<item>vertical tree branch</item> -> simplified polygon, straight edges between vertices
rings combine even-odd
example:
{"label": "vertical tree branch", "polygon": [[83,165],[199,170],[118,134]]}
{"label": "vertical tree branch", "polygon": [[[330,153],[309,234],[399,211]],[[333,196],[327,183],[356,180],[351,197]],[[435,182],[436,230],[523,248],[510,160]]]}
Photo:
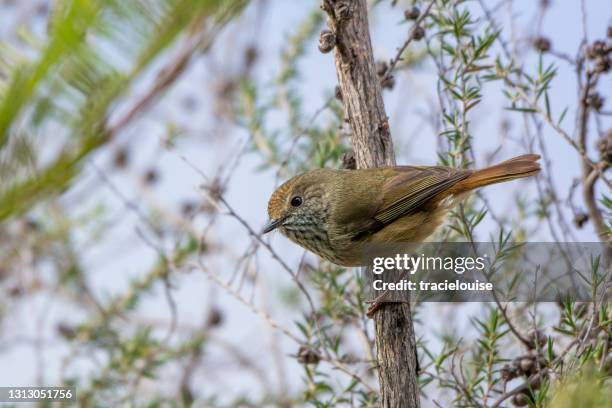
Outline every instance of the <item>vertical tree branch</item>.
{"label": "vertical tree branch", "polygon": [[[395,165],[393,145],[383,101],[380,83],[376,73],[369,32],[366,0],[323,0],[322,8],[328,13],[328,24],[335,42],[334,54],[336,68],[345,108],[345,116],[352,128],[351,138],[357,168],[377,167]],[[378,367],[381,395],[381,406],[386,407],[419,407],[419,392],[416,375],[417,371],[415,336],[409,303],[391,303],[384,306],[374,314],[376,337]],[[330,35],[326,32],[327,40]]]}
{"label": "vertical tree branch", "polygon": [[[592,168],[588,161],[583,157],[581,161],[582,169],[583,193],[583,198],[590,218],[594,226],[595,231],[602,242],[609,242],[609,238],[606,233],[606,229],[602,214],[596,203],[595,194],[595,182],[597,181],[599,174],[596,167]],[[585,84],[581,92],[579,104],[579,144],[582,149],[586,151],[587,147],[588,125],[590,110],[588,99],[590,94],[594,89],[597,83],[599,76],[593,73],[587,69]]]}
{"label": "vertical tree branch", "polygon": [[328,14],[328,24],[336,39],[336,46],[334,50],[335,63],[345,109],[345,120],[348,120],[353,131],[351,139],[358,168],[377,167],[395,165],[395,159],[388,121],[385,111],[380,84],[376,72],[370,38],[367,17],[367,5],[365,0],[354,1],[324,0],[323,8]]}

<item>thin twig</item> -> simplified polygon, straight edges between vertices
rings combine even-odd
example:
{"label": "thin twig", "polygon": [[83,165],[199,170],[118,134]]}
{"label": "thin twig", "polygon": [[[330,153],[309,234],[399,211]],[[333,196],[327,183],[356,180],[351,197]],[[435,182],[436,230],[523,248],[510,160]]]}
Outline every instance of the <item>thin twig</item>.
{"label": "thin twig", "polygon": [[401,59],[402,55],[411,42],[413,41],[414,37],[413,35],[415,31],[421,24],[424,20],[430,13],[432,7],[437,0],[432,0],[424,11],[419,17],[414,24],[408,35],[407,39],[398,50],[396,54],[393,59],[391,59],[390,63],[381,79],[381,84],[390,78],[397,64]]}

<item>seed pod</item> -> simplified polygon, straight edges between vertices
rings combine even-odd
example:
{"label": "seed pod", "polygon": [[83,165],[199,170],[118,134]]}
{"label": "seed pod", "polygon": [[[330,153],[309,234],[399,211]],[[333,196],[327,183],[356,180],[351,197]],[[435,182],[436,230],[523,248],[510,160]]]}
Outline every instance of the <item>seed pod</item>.
{"label": "seed pod", "polygon": [[414,28],[412,34],[412,38],[417,41],[421,40],[425,35],[425,30],[420,26],[418,26]]}
{"label": "seed pod", "polygon": [[387,71],[388,67],[388,65],[386,61],[382,61],[382,60],[376,62],[376,72],[379,77],[381,77],[385,75]]}
{"label": "seed pod", "polygon": [[404,15],[407,20],[416,20],[419,18],[420,14],[420,9],[417,7],[415,6],[410,9],[406,10],[405,9]]}
{"label": "seed pod", "polygon": [[208,327],[217,327],[221,325],[222,324],[224,319],[223,314],[218,308],[212,308],[208,317],[207,324]]}
{"label": "seed pod", "polygon": [[520,374],[518,371],[517,367],[507,364],[505,364],[502,369],[501,372],[501,376],[505,381],[509,381],[513,379],[518,377]]}
{"label": "seed pod", "polygon": [[519,407],[523,407],[528,406],[530,397],[529,399],[528,394],[520,393],[515,395],[512,399],[512,403],[516,406]]}
{"label": "seed pod", "polygon": [[252,67],[256,61],[259,55],[258,49],[254,46],[252,45],[248,47],[247,47],[245,51],[245,67],[248,69]]}
{"label": "seed pod", "polygon": [[210,198],[214,202],[218,202],[219,200],[223,195],[225,191],[225,188],[220,184],[219,180],[215,179],[207,188]]}
{"label": "seed pod", "polygon": [[316,364],[320,361],[320,357],[318,353],[311,349],[304,346],[300,346],[297,355],[297,361],[302,364]]}
{"label": "seed pod", "polygon": [[542,53],[549,51],[551,48],[551,43],[549,39],[545,37],[538,37],[533,41],[533,45],[535,49]]}
{"label": "seed pod", "polygon": [[8,292],[10,297],[14,297],[14,298],[22,296],[25,292],[24,288],[21,286],[17,286],[19,285],[12,287]]}
{"label": "seed pod", "polygon": [[534,371],[536,367],[535,362],[533,359],[526,357],[520,360],[519,364],[519,368],[522,372],[524,374],[528,375]]}
{"label": "seed pod", "polygon": [[115,152],[113,160],[113,164],[118,168],[122,169],[127,167],[129,164],[129,157],[130,159],[129,151],[125,148],[121,148]]}
{"label": "seed pod", "polygon": [[146,172],[143,179],[144,179],[145,184],[152,185],[156,183],[158,181],[159,177],[158,172],[154,169],[150,169],[146,171]]}
{"label": "seed pod", "polygon": [[592,60],[598,57],[601,57],[606,55],[608,51],[608,48],[605,42],[601,40],[596,40],[587,50],[587,58],[591,59]]}
{"label": "seed pod", "polygon": [[580,213],[575,214],[573,221],[577,228],[583,228],[583,226],[587,223],[589,219],[588,214],[587,214],[583,212],[578,212]]}
{"label": "seed pod", "polygon": [[186,201],[181,204],[181,212],[184,217],[189,218],[187,217],[192,217],[197,211],[197,204],[191,201]]}
{"label": "seed pod", "polygon": [[593,92],[587,96],[586,102],[588,106],[589,106],[596,111],[600,111],[604,104],[604,98],[597,92]]}
{"label": "seed pod", "polygon": [[320,34],[318,47],[321,53],[328,53],[333,50],[336,44],[336,36],[332,31],[328,30],[323,30]]}
{"label": "seed pod", "polygon": [[594,68],[596,72],[605,73],[603,72],[608,72],[610,69],[612,64],[610,60],[610,57],[606,55],[597,59]]}
{"label": "seed pod", "polygon": [[537,373],[538,369],[539,368],[548,366],[548,361],[542,354],[538,354],[535,350],[533,350],[529,352],[529,356],[533,361],[535,365],[533,371]]}
{"label": "seed pod", "polygon": [[65,323],[59,323],[56,327],[58,334],[67,340],[75,339],[77,332],[74,327],[69,325]]}
{"label": "seed pod", "polygon": [[536,329],[532,329],[527,335],[527,339],[529,342],[529,348],[532,349],[536,349],[537,347],[541,348],[545,346],[547,341],[547,336],[541,331]]}
{"label": "seed pod", "polygon": [[393,89],[395,84],[395,78],[392,76],[388,76],[381,81],[381,87],[384,89]]}

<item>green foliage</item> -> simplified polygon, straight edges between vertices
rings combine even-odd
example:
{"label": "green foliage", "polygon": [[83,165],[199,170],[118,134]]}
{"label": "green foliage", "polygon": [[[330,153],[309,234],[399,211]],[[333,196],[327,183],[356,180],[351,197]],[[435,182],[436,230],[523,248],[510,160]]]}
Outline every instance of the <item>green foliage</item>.
{"label": "green foliage", "polygon": [[563,381],[553,386],[551,392],[553,396],[550,402],[547,406],[551,408],[569,408],[573,407],[592,408],[603,408],[608,407],[612,398],[612,384],[609,376],[603,378],[600,373],[592,368],[587,367],[580,372],[568,377]]}
{"label": "green foliage", "polygon": [[[64,190],[80,173],[82,161],[94,150],[112,139],[117,129],[108,121],[126,93],[181,34],[194,25],[203,24],[207,18],[211,19],[207,35],[214,35],[216,27],[223,25],[242,8],[244,1],[163,0],[145,3],[108,0],[68,0],[58,2],[51,18],[49,36],[33,58],[20,57],[9,60],[10,76],[0,96],[0,147],[5,151],[10,144],[9,152],[0,152],[0,168],[12,169],[12,178],[0,180],[0,221],[22,213],[44,198]],[[42,162],[15,160],[11,154],[17,146],[35,138],[37,144],[48,144],[58,153]],[[117,56],[111,59],[107,58],[108,54]]]}
{"label": "green foliage", "polygon": [[457,167],[466,167],[470,162],[471,146],[468,113],[481,102],[482,94],[482,76],[491,69],[492,63],[488,53],[500,32],[485,30],[480,34],[476,33],[476,20],[466,8],[461,6],[461,2],[452,2],[444,5],[432,14],[433,26],[437,31],[435,37],[440,49],[438,56],[432,48],[428,48],[432,57],[438,61],[439,78],[444,86],[442,95],[447,104],[443,108],[444,125],[445,129],[439,135],[448,143],[447,147],[448,151],[440,153],[440,160],[442,164]]}

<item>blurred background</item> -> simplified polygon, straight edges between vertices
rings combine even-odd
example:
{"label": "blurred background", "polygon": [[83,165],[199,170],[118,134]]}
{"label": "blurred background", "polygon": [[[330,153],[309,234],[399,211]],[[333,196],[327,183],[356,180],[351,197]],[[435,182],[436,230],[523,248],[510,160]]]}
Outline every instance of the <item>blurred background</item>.
{"label": "blurred background", "polygon": [[[351,149],[332,55],[317,50],[318,35],[326,23],[317,1],[76,0],[72,1],[1,0],[0,13],[0,386],[76,385],[84,405],[300,406],[317,399],[329,405],[368,405],[378,384],[372,368],[372,322],[365,319],[354,285],[355,272],[324,263],[278,235],[257,237],[267,218],[267,200],[278,184],[309,167],[339,167]],[[530,151],[544,155],[544,171],[538,182],[522,181],[489,187],[476,197],[475,212],[487,207],[487,215],[474,231],[476,239],[486,241],[505,230],[521,241],[598,241],[580,192],[581,156],[546,120],[532,120],[529,110],[516,108],[502,81],[477,80],[478,104],[463,118],[472,140],[470,166],[480,167]],[[535,76],[553,66],[554,74],[547,91],[546,107],[571,138],[576,137],[581,85],[576,74],[576,58],[584,42],[605,39],[612,20],[612,3],[602,0],[569,1],[485,0],[437,4],[431,12],[440,16],[452,8],[469,14],[468,35],[485,36],[499,28],[499,36],[481,65],[510,60]],[[441,78],[440,29],[434,21],[425,26],[425,38],[411,43],[383,92],[399,164],[438,164],[452,147],[443,133],[450,128],[442,114],[454,111]],[[488,311],[487,305],[422,304],[416,311],[416,334],[429,351],[440,352],[450,337],[467,342],[476,335],[470,320]],[[412,23],[403,13],[416,4],[423,11],[428,2],[371,1],[370,24],[374,54],[381,67],[398,53]],[[602,105],[590,123],[586,153],[596,159],[611,124],[612,77],[602,75],[597,89]],[[302,346],[316,338],[317,318],[338,347],[322,357]],[[428,384],[423,405],[445,400],[446,390]],[[595,192],[599,206],[609,188],[598,182]],[[437,238],[452,238],[453,228],[442,228]],[[292,279],[304,281],[311,301]]]}

